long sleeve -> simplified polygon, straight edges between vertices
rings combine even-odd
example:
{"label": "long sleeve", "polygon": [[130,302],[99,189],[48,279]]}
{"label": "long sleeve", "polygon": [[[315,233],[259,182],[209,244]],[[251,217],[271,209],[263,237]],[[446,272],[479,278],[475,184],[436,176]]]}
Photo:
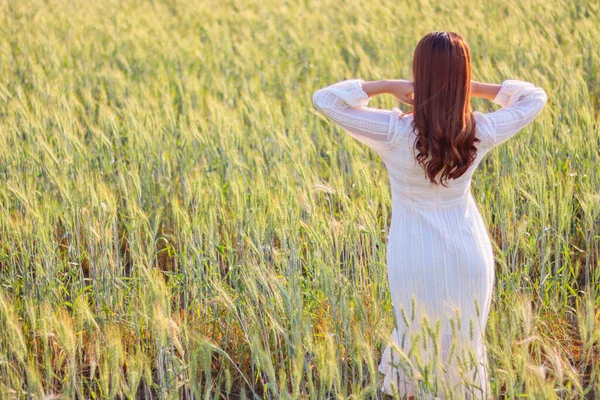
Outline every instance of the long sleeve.
{"label": "long sleeve", "polygon": [[361,79],[352,79],[338,82],[315,92],[312,97],[313,104],[319,111],[346,131],[350,135],[379,153],[385,152],[392,144],[401,111],[396,106],[391,110],[372,108],[367,107],[370,97],[363,91],[361,83],[365,81]]}
{"label": "long sleeve", "polygon": [[494,112],[484,114],[484,121],[490,126],[491,142],[490,147],[494,147],[503,143],[512,137],[536,118],[540,113],[544,107],[547,101],[547,96],[543,88],[534,86],[531,82],[515,80],[505,80],[501,85],[500,91],[492,101],[504,107]]}

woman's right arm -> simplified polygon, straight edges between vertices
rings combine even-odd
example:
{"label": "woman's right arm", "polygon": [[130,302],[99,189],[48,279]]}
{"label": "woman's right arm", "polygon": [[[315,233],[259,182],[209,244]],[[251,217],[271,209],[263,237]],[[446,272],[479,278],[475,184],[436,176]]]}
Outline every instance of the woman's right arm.
{"label": "woman's right arm", "polygon": [[479,97],[484,98],[490,100],[494,100],[502,85],[497,84],[481,83],[482,82],[471,81],[471,97]]}
{"label": "woman's right arm", "polygon": [[503,143],[509,139],[531,122],[540,114],[547,101],[547,96],[543,88],[534,86],[532,83],[518,80],[504,80],[501,85],[472,82],[472,95],[489,99],[503,107],[499,110],[485,114],[479,112],[483,117],[484,122],[488,125],[492,141],[491,146],[494,147]]}

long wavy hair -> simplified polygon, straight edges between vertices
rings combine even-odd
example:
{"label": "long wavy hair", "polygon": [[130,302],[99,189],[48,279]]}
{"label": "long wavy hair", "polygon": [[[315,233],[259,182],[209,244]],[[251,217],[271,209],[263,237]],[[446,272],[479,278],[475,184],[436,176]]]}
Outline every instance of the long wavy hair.
{"label": "long wavy hair", "polygon": [[[465,39],[457,33],[444,31],[435,31],[426,35],[420,40],[415,49],[412,63],[414,90],[413,119],[412,126],[417,135],[414,147],[420,152],[415,157],[424,170],[425,174],[433,184],[441,184],[446,187],[449,179],[456,179],[464,174],[477,156],[477,149],[475,143],[480,141],[476,136],[476,123],[473,117],[470,104],[471,88],[471,60],[469,46]],[[439,173],[439,181],[435,179]]]}

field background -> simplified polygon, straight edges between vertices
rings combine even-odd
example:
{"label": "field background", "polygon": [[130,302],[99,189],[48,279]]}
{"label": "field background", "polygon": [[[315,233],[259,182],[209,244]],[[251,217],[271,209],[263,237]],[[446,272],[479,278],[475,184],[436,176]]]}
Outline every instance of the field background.
{"label": "field background", "polygon": [[[315,110],[310,99],[315,90],[343,79],[410,78],[413,48],[424,34],[437,29],[459,32],[470,43],[475,80],[500,84],[505,79],[528,80],[545,89],[550,99],[539,118],[510,141],[489,154],[474,174],[472,189],[494,243],[497,282],[486,336],[494,397],[561,398],[597,398],[600,394],[600,60],[600,4],[596,1],[412,1],[364,0],[124,1],[0,0],[0,398],[254,398],[374,398],[383,376],[375,369],[395,322],[384,263],[392,202],[387,173],[378,155],[333,125]],[[387,95],[372,99],[371,106],[408,109]],[[472,108],[486,113],[499,107],[486,100],[473,98]]]}

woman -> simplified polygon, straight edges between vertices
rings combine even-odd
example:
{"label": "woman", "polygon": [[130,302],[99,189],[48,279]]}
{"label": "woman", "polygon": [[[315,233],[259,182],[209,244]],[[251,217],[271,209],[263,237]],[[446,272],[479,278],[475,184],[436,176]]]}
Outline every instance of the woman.
{"label": "woman", "polygon": [[[361,79],[345,80],[316,91],[312,98],[315,107],[349,134],[378,153],[388,170],[392,193],[392,217],[387,248],[387,271],[397,324],[383,353],[379,371],[385,375],[382,392],[423,399],[427,392],[440,398],[490,398],[487,370],[487,358],[484,337],[494,283],[494,253],[486,227],[470,190],[472,174],[488,151],[506,141],[531,122],[542,110],[547,100],[545,91],[529,82],[505,79],[501,85],[475,82],[471,80],[470,48],[464,38],[454,32],[436,31],[423,36],[415,49],[412,66],[413,82],[406,80],[365,81]],[[396,106],[391,110],[367,108],[370,97],[386,93],[413,107],[412,112],[402,113]],[[470,96],[488,98],[503,108],[486,114],[470,109]],[[424,377],[414,373],[419,365],[434,365],[437,379],[425,389]],[[440,323],[438,351],[430,345],[433,341],[436,323]],[[477,360],[468,364],[469,351]],[[417,347],[410,353],[412,342]]]}

